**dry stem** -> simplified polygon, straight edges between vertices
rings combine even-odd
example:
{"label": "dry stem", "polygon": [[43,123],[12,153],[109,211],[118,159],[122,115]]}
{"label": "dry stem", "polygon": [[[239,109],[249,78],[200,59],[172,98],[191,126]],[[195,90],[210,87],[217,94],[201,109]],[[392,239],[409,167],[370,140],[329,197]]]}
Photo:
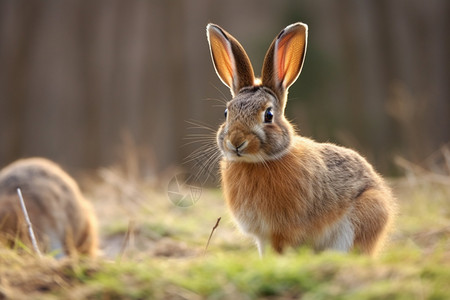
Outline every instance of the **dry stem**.
{"label": "dry stem", "polygon": [[133,232],[134,232],[134,226],[135,228],[134,222],[135,221],[131,220],[129,222],[127,231],[125,236],[119,253],[118,260],[120,262],[125,252],[127,245],[128,245]]}
{"label": "dry stem", "polygon": [[204,251],[204,254],[205,256],[210,243],[210,241],[215,230],[218,226],[221,219],[221,217],[218,218],[216,223],[212,229],[209,237]]}
{"label": "dry stem", "polygon": [[27,224],[28,230],[33,247],[35,251],[38,255],[40,257],[42,257],[42,255],[38,247],[37,243],[32,226],[25,204],[22,194],[21,189],[19,188],[17,188],[17,192],[19,197],[22,210]]}

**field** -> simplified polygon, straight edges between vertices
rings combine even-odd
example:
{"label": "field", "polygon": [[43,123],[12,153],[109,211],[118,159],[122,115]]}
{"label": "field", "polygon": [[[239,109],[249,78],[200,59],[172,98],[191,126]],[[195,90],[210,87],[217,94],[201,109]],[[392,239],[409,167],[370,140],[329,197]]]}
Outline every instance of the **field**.
{"label": "field", "polygon": [[[316,254],[306,248],[288,251],[283,257],[270,252],[263,259],[259,258],[255,246],[235,229],[226,210],[219,189],[205,188],[195,191],[195,203],[172,203],[167,180],[156,181],[132,176],[116,169],[102,169],[95,178],[86,179],[82,186],[94,205],[98,214],[103,255],[98,259],[73,258],[58,261],[50,257],[36,258],[31,251],[20,255],[8,249],[0,249],[0,299],[256,299],[450,299],[450,186],[448,178],[429,176],[390,180],[399,203],[399,213],[390,242],[378,258],[370,258],[355,254],[342,254],[330,252]],[[212,230],[220,216],[221,220],[214,232],[206,252],[205,248]]]}

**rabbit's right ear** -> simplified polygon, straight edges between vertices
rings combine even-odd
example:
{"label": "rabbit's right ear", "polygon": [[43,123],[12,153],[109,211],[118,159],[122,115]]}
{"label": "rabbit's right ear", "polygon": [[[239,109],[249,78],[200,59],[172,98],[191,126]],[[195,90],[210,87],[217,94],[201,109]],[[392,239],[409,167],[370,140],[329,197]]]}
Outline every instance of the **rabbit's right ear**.
{"label": "rabbit's right ear", "polygon": [[233,97],[244,87],[250,86],[254,86],[254,74],[252,66],[248,57],[244,49],[236,39],[220,27],[214,24],[207,24],[207,35],[211,54],[214,66],[217,74],[223,83],[229,87]]}

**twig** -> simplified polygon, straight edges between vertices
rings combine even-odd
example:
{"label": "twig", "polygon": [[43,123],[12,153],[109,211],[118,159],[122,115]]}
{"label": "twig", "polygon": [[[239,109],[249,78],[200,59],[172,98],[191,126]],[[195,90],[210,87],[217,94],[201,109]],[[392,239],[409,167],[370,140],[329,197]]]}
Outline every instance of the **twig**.
{"label": "twig", "polygon": [[221,217],[218,218],[216,223],[212,229],[209,237],[204,251],[204,254],[205,256],[210,243],[210,241],[215,230],[218,226],[221,219]]}
{"label": "twig", "polygon": [[22,194],[21,189],[19,188],[17,188],[17,192],[19,197],[22,210],[27,224],[28,230],[31,240],[33,247],[35,251],[41,259],[42,255],[38,247],[36,239],[34,233],[25,204]]}
{"label": "twig", "polygon": [[131,220],[129,222],[127,231],[122,244],[118,257],[118,261],[120,262],[125,252],[127,246],[131,237],[132,233],[134,230],[134,222],[135,221]]}

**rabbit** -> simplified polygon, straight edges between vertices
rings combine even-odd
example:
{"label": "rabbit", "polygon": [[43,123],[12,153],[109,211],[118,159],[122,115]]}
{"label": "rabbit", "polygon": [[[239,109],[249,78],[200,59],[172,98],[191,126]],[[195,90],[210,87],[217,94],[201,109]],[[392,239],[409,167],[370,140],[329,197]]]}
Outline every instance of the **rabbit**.
{"label": "rabbit", "polygon": [[32,244],[16,190],[20,187],[32,227],[35,234],[39,250],[48,253],[53,252],[56,258],[62,258],[76,253],[92,257],[96,257],[98,248],[97,225],[97,220],[91,205],[83,196],[76,182],[54,162],[43,158],[29,158],[17,160],[4,168],[0,171],[0,232],[1,240],[13,248],[18,239],[28,247]]}
{"label": "rabbit", "polygon": [[225,120],[216,133],[216,141],[222,155],[220,165],[221,183],[225,201],[234,221],[242,232],[254,238],[261,257],[267,244],[271,245],[274,251],[281,254],[286,248],[307,245],[317,252],[331,250],[343,252],[355,251],[374,256],[384,243],[395,216],[395,200],[389,187],[368,162],[355,151],[329,143],[319,143],[298,134],[284,115],[287,100],[288,88],[297,80],[304,62],[307,45],[308,25],[299,22],[288,26],[279,33],[270,46],[264,59],[261,78],[255,78],[252,66],[246,52],[236,39],[218,25],[207,24],[207,38],[215,71],[223,83],[230,88],[232,99],[226,103]]}

